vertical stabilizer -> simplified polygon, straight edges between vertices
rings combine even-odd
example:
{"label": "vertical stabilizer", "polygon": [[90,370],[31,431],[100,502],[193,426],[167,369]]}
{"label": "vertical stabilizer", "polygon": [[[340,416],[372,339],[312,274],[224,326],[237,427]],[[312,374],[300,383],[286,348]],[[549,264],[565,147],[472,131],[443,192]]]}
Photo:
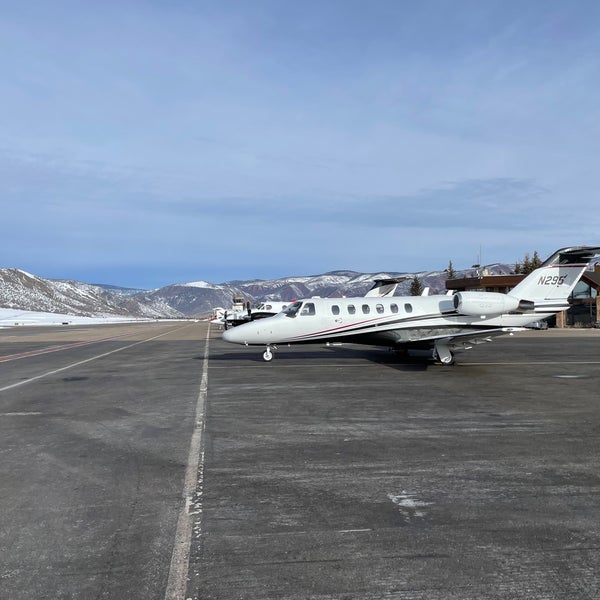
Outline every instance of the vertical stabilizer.
{"label": "vertical stabilizer", "polygon": [[538,268],[530,274],[514,288],[510,291],[509,295],[523,301],[529,301],[534,303],[536,309],[543,308],[558,310],[568,307],[568,298],[584,272],[591,259],[600,252],[600,247],[572,247],[560,249],[551,256]]}
{"label": "vertical stabilizer", "polygon": [[365,297],[384,297],[393,296],[395,293],[399,283],[406,280],[406,278],[389,278],[385,279],[376,279],[372,287],[365,295]]}

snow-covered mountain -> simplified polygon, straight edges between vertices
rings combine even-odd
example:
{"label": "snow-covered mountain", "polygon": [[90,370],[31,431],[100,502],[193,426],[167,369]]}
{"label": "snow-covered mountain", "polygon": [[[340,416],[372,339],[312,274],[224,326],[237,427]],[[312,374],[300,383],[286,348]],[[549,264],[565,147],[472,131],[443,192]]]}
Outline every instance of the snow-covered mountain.
{"label": "snow-covered mountain", "polygon": [[[445,293],[446,271],[411,273],[388,272],[364,274],[352,271],[336,271],[319,275],[288,277],[272,280],[236,281],[218,284],[203,281],[175,284],[149,291],[128,289],[107,285],[94,285],[73,281],[44,279],[17,269],[0,269],[0,307],[15,309],[61,313],[83,316],[95,316],[116,315],[157,318],[196,317],[210,313],[215,306],[230,308],[233,296],[240,296],[253,304],[266,299],[286,301],[313,296],[329,297],[362,296],[369,290],[376,279],[395,278],[406,278],[398,286],[397,295],[408,295],[412,280],[417,275],[423,286],[430,287],[432,293]],[[496,264],[485,267],[488,274],[506,274],[512,272],[512,266]],[[456,273],[458,277],[475,275],[473,269]]]}
{"label": "snow-covered mountain", "polygon": [[97,316],[118,315],[155,318],[160,317],[174,317],[182,315],[159,299],[153,302],[140,301],[136,299],[137,294],[131,295],[129,290],[121,292],[116,289],[111,290],[101,286],[72,281],[44,279],[18,269],[0,269],[0,307],[6,308],[55,313],[62,313],[81,316]]}

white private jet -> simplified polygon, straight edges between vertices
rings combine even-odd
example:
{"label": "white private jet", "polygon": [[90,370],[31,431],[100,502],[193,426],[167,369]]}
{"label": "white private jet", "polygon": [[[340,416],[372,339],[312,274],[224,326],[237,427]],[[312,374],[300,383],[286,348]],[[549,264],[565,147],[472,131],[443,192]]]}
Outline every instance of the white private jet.
{"label": "white private jet", "polygon": [[260,319],[273,316],[280,312],[293,302],[290,301],[286,302],[274,301],[264,301],[249,309],[242,311],[236,311],[229,314],[226,310],[220,317],[212,319],[212,323],[219,323],[223,325],[226,330],[230,327],[234,327]]}
{"label": "white private jet", "polygon": [[263,360],[270,361],[278,344],[293,344],[323,342],[334,343],[345,342],[389,347],[396,351],[427,350],[432,358],[444,364],[453,364],[455,349],[467,349],[475,344],[490,341],[492,337],[524,330],[528,323],[549,317],[569,307],[568,298],[592,258],[600,251],[600,247],[571,247],[558,250],[507,294],[490,292],[458,292],[452,296],[442,295],[394,297],[313,298],[296,301],[280,313],[269,318],[241,325],[222,334],[225,341],[245,345],[266,345]]}

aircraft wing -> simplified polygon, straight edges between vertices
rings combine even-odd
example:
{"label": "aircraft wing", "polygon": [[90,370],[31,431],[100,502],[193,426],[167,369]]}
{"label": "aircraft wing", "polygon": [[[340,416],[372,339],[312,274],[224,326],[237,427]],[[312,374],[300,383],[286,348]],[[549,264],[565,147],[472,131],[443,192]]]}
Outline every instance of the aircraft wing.
{"label": "aircraft wing", "polygon": [[457,331],[453,333],[441,330],[437,332],[432,332],[428,335],[423,335],[416,339],[401,341],[396,343],[396,348],[410,352],[415,352],[419,353],[432,351],[434,356],[440,360],[443,364],[452,364],[454,360],[453,353],[456,350],[467,350],[477,345],[492,341],[496,337],[504,335],[511,335],[518,332],[526,331],[527,329],[523,327],[499,327],[475,331],[461,332]]}
{"label": "aircraft wing", "polygon": [[467,349],[475,345],[491,342],[493,338],[505,335],[510,335],[519,332],[528,331],[523,327],[501,327],[478,332],[467,332],[449,335],[436,335],[425,339],[434,342],[444,342],[449,348],[454,349],[458,348]]}
{"label": "aircraft wing", "polygon": [[424,351],[429,352],[433,352],[433,356],[439,360],[444,364],[452,364],[454,361],[453,353],[457,350],[468,350],[477,345],[492,341],[496,337],[504,335],[511,335],[518,332],[526,331],[527,329],[523,327],[500,327],[476,331],[451,333],[441,331],[423,336],[418,339],[398,343],[395,348],[402,349],[410,353],[415,352],[419,354]]}

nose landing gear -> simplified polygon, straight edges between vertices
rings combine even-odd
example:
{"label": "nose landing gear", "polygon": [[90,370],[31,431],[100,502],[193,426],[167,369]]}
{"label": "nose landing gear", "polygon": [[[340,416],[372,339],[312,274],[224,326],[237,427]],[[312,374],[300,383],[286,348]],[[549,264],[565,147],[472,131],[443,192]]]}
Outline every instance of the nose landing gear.
{"label": "nose landing gear", "polygon": [[273,353],[270,349],[277,349],[277,347],[273,345],[268,344],[265,351],[262,356],[264,361],[269,362],[273,359]]}

